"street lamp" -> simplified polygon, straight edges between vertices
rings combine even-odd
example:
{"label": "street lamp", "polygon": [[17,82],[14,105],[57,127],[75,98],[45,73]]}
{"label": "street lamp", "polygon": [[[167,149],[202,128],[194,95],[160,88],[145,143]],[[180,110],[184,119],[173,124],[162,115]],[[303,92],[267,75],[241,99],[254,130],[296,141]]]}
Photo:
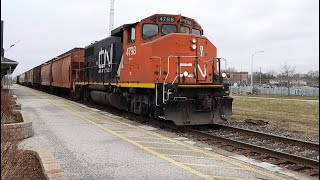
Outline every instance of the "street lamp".
{"label": "street lamp", "polygon": [[253,94],[253,59],[254,55],[260,52],[265,52],[263,51],[257,51],[253,53],[252,54],[252,58],[251,71],[251,94]]}
{"label": "street lamp", "polygon": [[10,46],[10,47],[3,51],[6,52],[7,51],[20,42],[20,40],[18,41]]}

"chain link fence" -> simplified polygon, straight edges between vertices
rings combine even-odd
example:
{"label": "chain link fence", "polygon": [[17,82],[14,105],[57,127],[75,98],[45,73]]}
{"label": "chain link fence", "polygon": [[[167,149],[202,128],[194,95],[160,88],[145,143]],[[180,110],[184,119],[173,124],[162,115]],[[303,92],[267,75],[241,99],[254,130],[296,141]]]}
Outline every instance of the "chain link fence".
{"label": "chain link fence", "polygon": [[[254,94],[258,94],[277,95],[288,95],[288,88],[284,87],[254,87],[253,92]],[[319,97],[319,88],[309,87],[291,87],[289,91],[290,95],[295,96],[315,96]],[[233,94],[250,94],[251,92],[251,87],[249,86],[230,86],[230,93]]]}

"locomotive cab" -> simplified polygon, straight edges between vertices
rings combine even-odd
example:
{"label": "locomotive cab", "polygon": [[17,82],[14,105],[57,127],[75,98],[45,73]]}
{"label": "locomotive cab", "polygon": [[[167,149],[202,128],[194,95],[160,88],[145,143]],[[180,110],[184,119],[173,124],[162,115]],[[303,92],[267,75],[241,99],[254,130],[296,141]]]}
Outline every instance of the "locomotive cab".
{"label": "locomotive cab", "polygon": [[[137,82],[170,82],[172,83],[177,81],[187,83],[222,83],[220,68],[220,60],[216,58],[216,48],[207,38],[203,36],[203,30],[199,24],[194,20],[180,15],[169,15],[157,14],[144,19],[140,22],[123,26],[123,63],[124,67],[121,70],[120,81]],[[172,68],[177,69],[179,72],[170,73]],[[173,66],[179,62],[179,68]],[[180,77],[176,77],[173,73],[178,73]],[[144,70],[139,72],[142,66]],[[166,77],[168,73],[170,74]]]}

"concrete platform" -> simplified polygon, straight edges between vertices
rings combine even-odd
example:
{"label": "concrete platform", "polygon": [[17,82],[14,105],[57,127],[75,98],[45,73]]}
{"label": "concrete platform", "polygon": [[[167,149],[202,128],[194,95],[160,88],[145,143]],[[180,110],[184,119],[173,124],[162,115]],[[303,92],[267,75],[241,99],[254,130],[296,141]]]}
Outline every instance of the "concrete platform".
{"label": "concrete platform", "polygon": [[288,176],[259,167],[253,165],[246,162],[197,147],[189,143],[180,137],[167,136],[159,130],[148,126],[138,125],[123,118],[111,114],[87,107],[83,105],[19,85],[13,85],[13,93],[17,95],[19,100],[22,105],[22,110],[28,113],[32,117],[33,121],[34,136],[23,141],[22,144],[27,147],[38,148],[46,148],[50,149],[62,167],[67,177],[71,179],[148,179],[156,180],[161,179],[181,179],[185,180],[204,179],[295,179],[291,176]]}

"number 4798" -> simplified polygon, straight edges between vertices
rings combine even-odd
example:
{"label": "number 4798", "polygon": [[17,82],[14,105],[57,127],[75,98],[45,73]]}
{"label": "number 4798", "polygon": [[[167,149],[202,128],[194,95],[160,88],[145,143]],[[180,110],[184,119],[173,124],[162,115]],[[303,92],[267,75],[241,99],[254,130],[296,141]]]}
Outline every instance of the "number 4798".
{"label": "number 4798", "polygon": [[135,55],[136,53],[136,46],[131,46],[133,47],[128,47],[126,51],[126,55],[129,56]]}

